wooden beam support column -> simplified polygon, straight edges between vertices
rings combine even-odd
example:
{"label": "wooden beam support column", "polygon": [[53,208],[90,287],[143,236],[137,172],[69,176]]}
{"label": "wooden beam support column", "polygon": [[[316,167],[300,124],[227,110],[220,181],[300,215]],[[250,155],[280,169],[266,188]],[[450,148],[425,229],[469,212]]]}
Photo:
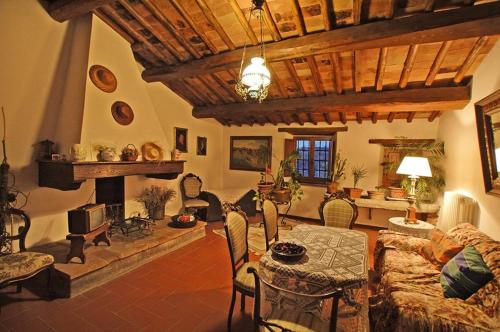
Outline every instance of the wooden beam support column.
{"label": "wooden beam support column", "polygon": [[456,84],[459,84],[462,80],[469,69],[472,65],[479,54],[480,49],[486,44],[488,40],[488,36],[483,36],[477,40],[475,44],[469,53],[467,57],[455,76],[453,80]]}
{"label": "wooden beam support column", "polygon": [[443,42],[435,58],[428,75],[425,82],[425,86],[431,86],[435,78],[436,74],[437,74],[452,43],[452,41],[447,41]]}
{"label": "wooden beam support column", "polygon": [[399,83],[399,87],[402,89],[406,88],[411,71],[413,67],[418,49],[418,45],[410,45],[403,69],[401,75]]}
{"label": "wooden beam support column", "polygon": [[394,119],[395,115],[395,113],[394,112],[390,112],[388,115],[387,120],[389,123],[392,123]]}
{"label": "wooden beam support column", "polygon": [[436,118],[437,117],[441,114],[440,113],[439,111],[436,111],[432,112],[428,119],[429,122],[433,122]]}
{"label": "wooden beam support column", "polygon": [[376,90],[380,92],[383,88],[383,78],[385,70],[387,54],[388,52],[388,48],[386,47],[382,47],[379,51],[379,56],[376,75],[376,80],[375,78],[376,84]]}

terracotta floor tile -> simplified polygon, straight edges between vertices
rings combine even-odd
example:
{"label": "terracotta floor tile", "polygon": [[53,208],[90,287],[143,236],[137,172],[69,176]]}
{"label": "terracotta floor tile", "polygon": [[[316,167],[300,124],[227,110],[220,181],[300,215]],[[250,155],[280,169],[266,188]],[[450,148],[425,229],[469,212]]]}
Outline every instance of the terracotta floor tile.
{"label": "terracotta floor tile", "polygon": [[[222,228],[222,222],[208,224],[206,237],[196,241],[183,248],[160,257],[106,284],[71,299],[57,299],[50,302],[42,300],[28,289],[23,289],[23,294],[10,294],[15,288],[0,290],[0,303],[2,307],[0,315],[0,331],[56,331],[60,332],[101,331],[135,331],[216,332],[225,331],[232,286],[230,262],[226,240],[212,232],[212,228]],[[252,314],[253,299],[247,297],[245,313],[240,311],[238,295],[233,316],[232,330],[239,332],[252,331]],[[370,240],[370,252],[372,252],[376,231],[367,230]],[[250,260],[259,260],[258,256],[251,254]]]}

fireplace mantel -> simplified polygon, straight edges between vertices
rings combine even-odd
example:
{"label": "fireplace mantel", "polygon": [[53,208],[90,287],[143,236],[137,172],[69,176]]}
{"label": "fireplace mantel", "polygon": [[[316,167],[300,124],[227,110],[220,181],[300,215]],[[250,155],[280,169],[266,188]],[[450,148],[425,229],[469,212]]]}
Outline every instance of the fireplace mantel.
{"label": "fireplace mantel", "polygon": [[53,188],[66,191],[79,189],[81,184],[88,179],[97,179],[135,175],[144,175],[148,177],[163,179],[174,179],[183,172],[185,161],[124,161],[102,162],[87,161],[82,162],[39,160],[39,186]]}

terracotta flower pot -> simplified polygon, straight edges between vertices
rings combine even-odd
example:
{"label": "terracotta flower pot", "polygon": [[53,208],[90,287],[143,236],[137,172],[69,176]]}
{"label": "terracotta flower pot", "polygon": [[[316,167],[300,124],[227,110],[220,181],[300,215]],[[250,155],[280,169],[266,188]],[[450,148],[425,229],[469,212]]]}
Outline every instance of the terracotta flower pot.
{"label": "terracotta flower pot", "polygon": [[378,200],[385,200],[385,194],[384,192],[376,191],[368,191],[367,190],[369,199]]}
{"label": "terracotta flower pot", "polygon": [[392,198],[405,198],[406,196],[406,192],[404,188],[394,187],[390,187],[388,188],[389,192],[389,196]]}
{"label": "terracotta flower pot", "polygon": [[363,191],[363,189],[357,188],[343,188],[345,193],[352,199],[360,198]]}
{"label": "terracotta flower pot", "polygon": [[339,184],[340,183],[333,181],[335,182],[329,182],[327,185],[327,193],[329,193],[329,194],[337,192]]}
{"label": "terracotta flower pot", "polygon": [[271,195],[274,201],[281,203],[289,202],[291,199],[291,190],[287,188],[282,188],[278,189],[273,189],[271,193]]}
{"label": "terracotta flower pot", "polygon": [[265,195],[269,194],[273,189],[274,185],[274,183],[272,182],[267,182],[263,183],[258,183],[258,190],[260,194]]}

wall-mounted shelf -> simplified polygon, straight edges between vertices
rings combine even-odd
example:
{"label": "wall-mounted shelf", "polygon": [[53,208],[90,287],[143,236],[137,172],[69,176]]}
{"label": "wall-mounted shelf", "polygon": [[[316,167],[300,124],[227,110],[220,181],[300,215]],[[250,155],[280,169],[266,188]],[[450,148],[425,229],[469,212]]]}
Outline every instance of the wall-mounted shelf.
{"label": "wall-mounted shelf", "polygon": [[98,179],[136,175],[144,175],[148,177],[163,179],[175,179],[179,174],[183,173],[185,161],[124,161],[102,162],[94,162],[90,161],[82,162],[39,160],[39,186],[53,188],[61,190],[75,190],[79,188],[83,182],[89,179]]}
{"label": "wall-mounted shelf", "polygon": [[435,139],[369,139],[369,144],[379,144],[387,147],[406,146],[411,145],[430,144],[435,142]]}

